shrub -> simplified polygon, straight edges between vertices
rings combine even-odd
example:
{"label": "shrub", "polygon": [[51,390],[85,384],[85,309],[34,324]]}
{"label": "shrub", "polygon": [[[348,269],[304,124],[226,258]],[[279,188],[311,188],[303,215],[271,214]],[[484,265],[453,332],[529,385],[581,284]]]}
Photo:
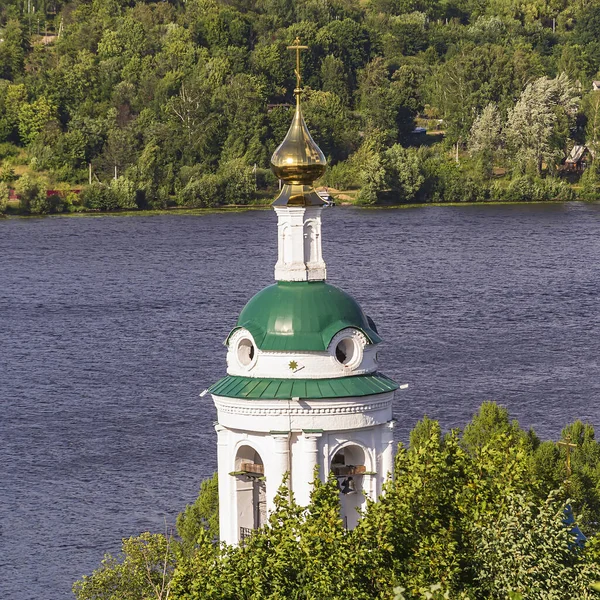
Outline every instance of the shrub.
{"label": "shrub", "polygon": [[169,202],[169,189],[167,185],[159,186],[154,185],[151,181],[146,181],[140,185],[140,189],[136,194],[136,203],[138,207],[142,206],[147,209],[163,209],[167,207]]}
{"label": "shrub", "polygon": [[10,183],[16,179],[15,171],[8,165],[4,165],[0,170],[0,182]]}
{"label": "shrub", "polygon": [[562,201],[575,200],[576,194],[568,184],[555,178],[542,179],[533,177],[529,175],[523,175],[513,178],[507,187],[503,189],[498,186],[494,188],[500,200],[512,202],[547,201],[555,200]]}
{"label": "shrub", "polygon": [[0,182],[0,214],[5,213],[7,208],[9,198],[10,190],[8,185],[4,182]]}
{"label": "shrub", "polygon": [[221,202],[217,201],[216,203],[235,204],[248,204],[255,193],[255,186],[254,175],[251,168],[241,159],[237,159],[226,162],[220,169],[218,174],[222,182],[221,187]]}
{"label": "shrub", "polygon": [[592,163],[584,172],[581,177],[580,180],[581,187],[578,195],[582,200],[591,201],[595,201],[599,199],[600,178],[596,164]]}
{"label": "shrub", "polygon": [[18,155],[19,151],[18,147],[12,144],[7,142],[2,142],[4,143],[0,143],[0,160],[3,160],[7,158],[13,157]]}
{"label": "shrub", "polygon": [[179,171],[176,186],[176,191],[179,197],[180,192],[193,180],[201,178],[205,173],[204,165],[200,164],[198,164],[191,166],[182,166]]}
{"label": "shrub", "polygon": [[53,194],[46,197],[46,205],[48,213],[58,213],[63,212],[65,208],[65,204],[62,197],[58,194]]}
{"label": "shrub", "polygon": [[37,177],[25,173],[17,182],[15,187],[16,191],[20,198],[20,212],[27,214],[45,214],[51,211],[48,203],[46,193],[46,185]]}
{"label": "shrub", "polygon": [[83,190],[81,194],[81,200],[84,206],[92,210],[107,211],[112,211],[122,209],[132,209],[137,207],[137,190],[135,184],[122,176],[117,179],[112,181],[107,185],[99,183],[94,183]]}
{"label": "shrub", "polygon": [[103,211],[112,210],[115,208],[112,204],[112,196],[107,186],[100,183],[93,183],[81,191],[81,198],[84,206],[89,209]]}
{"label": "shrub", "polygon": [[384,155],[384,164],[386,172],[386,181],[389,188],[398,196],[401,201],[408,202],[412,201],[416,196],[424,181],[417,152],[413,149],[406,149],[397,144],[387,150]]}
{"label": "shrub", "polygon": [[75,193],[72,189],[70,183],[61,183],[57,185],[56,184],[55,188],[63,202],[64,210],[68,212],[72,212],[76,211],[81,207],[82,199],[79,194]]}
{"label": "shrub", "polygon": [[378,198],[376,188],[373,186],[368,184],[361,187],[356,198],[357,203],[363,205],[371,205],[376,203]]}
{"label": "shrub", "polygon": [[121,177],[111,180],[108,189],[108,193],[111,197],[111,204],[120,209],[129,209],[136,208],[136,187],[134,183],[125,177]]}
{"label": "shrub", "polygon": [[266,189],[277,185],[277,179],[271,169],[258,168],[255,175],[256,179],[257,189]]}
{"label": "shrub", "polygon": [[359,187],[359,178],[356,170],[350,161],[342,161],[344,162],[339,162],[325,172],[322,182],[323,184],[336,189],[343,190],[355,189]]}
{"label": "shrub", "polygon": [[467,202],[482,202],[490,199],[490,187],[484,183],[476,181],[459,165],[453,161],[442,159],[437,156],[424,160],[423,169],[425,179],[419,195],[426,202],[454,203]]}
{"label": "shrub", "polygon": [[554,178],[549,178],[542,180],[545,190],[543,199],[547,200],[568,201],[576,200],[576,193],[570,185],[564,181]]}
{"label": "shrub", "polygon": [[178,195],[178,203],[188,207],[199,208],[216,206],[218,204],[221,190],[221,182],[219,176],[212,174],[207,174],[198,179],[191,179]]}

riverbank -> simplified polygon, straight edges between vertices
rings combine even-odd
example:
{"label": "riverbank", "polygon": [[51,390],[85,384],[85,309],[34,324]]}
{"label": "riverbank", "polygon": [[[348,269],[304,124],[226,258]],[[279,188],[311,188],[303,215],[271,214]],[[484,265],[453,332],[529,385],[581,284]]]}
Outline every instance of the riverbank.
{"label": "riverbank", "polygon": [[[68,213],[45,214],[29,215],[14,213],[0,214],[0,218],[9,219],[71,218],[154,216],[174,215],[183,216],[196,216],[214,214],[238,213],[252,211],[263,211],[271,208],[271,203],[244,206],[226,206],[215,208],[187,208],[175,207],[163,209],[145,209],[114,211],[83,211]],[[489,206],[520,205],[596,204],[600,204],[600,199],[595,201],[572,200],[520,201],[505,201],[430,203],[388,204],[365,205],[349,203],[336,204],[336,209],[355,208],[372,211],[385,210],[395,210],[425,208]]]}
{"label": "riverbank", "polygon": [[0,216],[10,219],[53,218],[104,217],[158,216],[161,215],[202,215],[222,213],[228,213],[245,212],[255,210],[265,210],[271,206],[269,204],[260,205],[242,206],[227,206],[211,208],[190,208],[174,207],[163,209],[139,209],[131,210],[99,211],[85,210],[74,212],[70,212],[47,214],[38,214],[32,215],[10,212]]}
{"label": "riverbank", "polygon": [[[182,215],[197,215],[256,210],[264,210],[270,207],[277,194],[276,188],[263,192],[257,197],[244,204],[226,204],[209,207],[191,207],[170,202],[168,207],[161,208],[131,207],[131,203],[127,208],[115,208],[111,210],[103,210],[99,207],[90,206],[76,195],[56,207],[50,203],[44,212],[25,212],[18,199],[13,198],[8,202],[5,215],[18,218],[48,216],[67,216],[71,217],[90,216],[122,216],[145,215],[149,216],[173,214]],[[404,209],[422,207],[459,206],[525,204],[555,204],[573,202],[598,202],[600,198],[594,195],[583,197],[578,194],[557,195],[553,194],[545,197],[537,195],[513,195],[499,194],[493,201],[488,194],[485,199],[458,201],[451,196],[450,201],[425,201],[397,202],[391,190],[381,195],[376,202],[370,203],[361,202],[361,189],[340,189],[333,187],[317,186],[317,191],[327,193],[334,201],[337,208],[349,206],[373,210],[390,209]]]}

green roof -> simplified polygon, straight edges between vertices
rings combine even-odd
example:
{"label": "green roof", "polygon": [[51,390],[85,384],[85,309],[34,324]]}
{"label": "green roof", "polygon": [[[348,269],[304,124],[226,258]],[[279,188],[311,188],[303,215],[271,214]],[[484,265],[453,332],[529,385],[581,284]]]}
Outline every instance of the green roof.
{"label": "green roof", "polygon": [[268,399],[290,399],[294,398],[309,399],[320,399],[350,397],[358,397],[383,393],[396,390],[398,386],[393,380],[382,374],[375,374],[323,379],[284,379],[256,378],[237,376],[227,376],[219,381],[209,388],[210,393],[220,396],[255,400]]}
{"label": "green roof", "polygon": [[278,351],[325,351],[334,336],[343,329],[351,327],[362,331],[371,343],[378,343],[382,340],[378,335],[373,321],[365,315],[354,298],[340,289],[323,281],[313,282],[279,282],[262,290],[251,299],[242,311],[233,332],[242,327],[250,331],[258,347],[263,350]]}

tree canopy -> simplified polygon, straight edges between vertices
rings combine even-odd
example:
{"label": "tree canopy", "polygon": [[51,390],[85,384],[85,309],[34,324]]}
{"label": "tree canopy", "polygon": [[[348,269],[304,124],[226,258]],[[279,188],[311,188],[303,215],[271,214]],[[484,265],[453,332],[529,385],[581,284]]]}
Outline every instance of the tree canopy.
{"label": "tree canopy", "polygon": [[[74,584],[77,600],[168,598],[191,600],[224,599],[380,599],[413,600],[429,598],[538,600],[571,598],[592,599],[597,597],[592,585],[600,578],[598,535],[599,520],[600,447],[591,426],[578,421],[566,427],[561,438],[570,442],[571,473],[567,473],[566,446],[551,441],[541,442],[532,430],[522,430],[516,421],[511,421],[506,410],[491,402],[485,403],[464,430],[442,433],[439,423],[426,417],[411,431],[409,447],[399,446],[395,461],[395,471],[377,502],[370,501],[356,529],[347,532],[340,516],[338,481],[331,475],[323,481],[316,477],[309,507],[298,507],[283,482],[267,524],[235,548],[214,542],[215,480],[204,484],[198,502],[187,507],[177,520],[178,535],[147,534],[124,541],[121,557],[106,556],[98,570]],[[564,511],[568,502],[573,506],[579,526],[588,538],[584,545],[579,544]]]}
{"label": "tree canopy", "polygon": [[[90,178],[99,186],[92,201],[84,194],[61,204],[67,210],[82,205],[95,209],[131,207],[130,200],[115,205],[109,181],[123,176],[135,189],[135,207],[204,206],[227,203],[244,204],[274,192],[276,182],[268,170],[270,154],[281,141],[290,122],[295,82],[292,57],[286,47],[298,35],[310,48],[301,56],[307,123],[332,165],[322,184],[362,189],[360,199],[367,203],[384,200],[386,193],[401,201],[455,201],[496,199],[530,199],[525,191],[518,198],[511,178],[531,178],[536,199],[569,197],[555,177],[573,145],[587,142],[594,152],[598,144],[597,99],[591,83],[599,75],[600,4],[541,0],[534,2],[483,1],[341,0],[194,0],[165,2],[112,0],[5,0],[0,8],[0,170],[15,167],[41,176],[49,189],[65,183],[80,189]],[[47,213],[51,208],[41,201],[33,210]],[[227,180],[236,169],[242,172],[233,184]],[[399,164],[398,145],[408,150]],[[427,130],[427,135],[412,132],[417,125]]]}

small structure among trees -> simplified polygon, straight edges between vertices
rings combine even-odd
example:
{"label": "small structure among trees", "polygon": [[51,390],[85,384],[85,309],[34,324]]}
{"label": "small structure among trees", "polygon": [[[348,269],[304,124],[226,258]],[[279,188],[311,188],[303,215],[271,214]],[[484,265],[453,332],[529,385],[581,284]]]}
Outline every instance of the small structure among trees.
{"label": "small structure among trees", "polygon": [[590,165],[594,158],[593,154],[587,146],[583,145],[575,145],[572,149],[569,156],[567,158],[564,165],[565,170],[577,172],[582,172]]}

